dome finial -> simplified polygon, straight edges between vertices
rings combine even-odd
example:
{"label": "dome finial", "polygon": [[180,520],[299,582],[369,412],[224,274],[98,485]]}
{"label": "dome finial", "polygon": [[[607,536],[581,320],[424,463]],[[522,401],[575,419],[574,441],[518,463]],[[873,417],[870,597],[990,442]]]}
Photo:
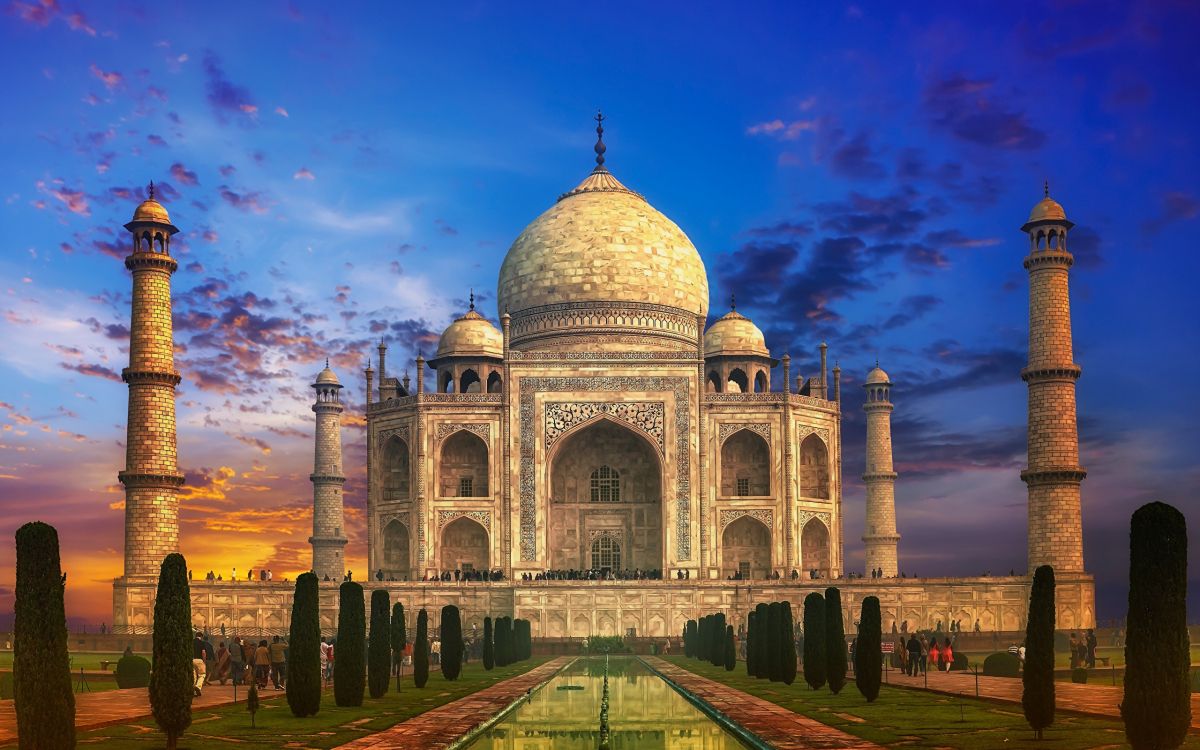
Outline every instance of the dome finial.
{"label": "dome finial", "polygon": [[155,190],[153,180],[150,180],[148,187],[148,200],[155,200]]}
{"label": "dome finial", "polygon": [[329,367],[329,359],[330,358],[326,357],[325,362],[325,368],[328,369]]}
{"label": "dome finial", "polygon": [[602,124],[605,118],[602,111],[598,110],[597,115],[593,118],[597,121],[597,126],[596,130],[598,138],[595,147],[597,169],[604,169],[604,164],[605,160],[604,155],[606,148],[602,140],[603,136],[603,128]]}
{"label": "dome finial", "polygon": [[475,309],[473,288],[471,288],[470,295],[470,310],[472,311]]}
{"label": "dome finial", "polygon": [[731,293],[730,298],[730,307],[731,311],[736,311],[736,298],[734,293]]}
{"label": "dome finial", "polygon": [[1044,197],[1049,198],[1048,180],[1044,180]]}

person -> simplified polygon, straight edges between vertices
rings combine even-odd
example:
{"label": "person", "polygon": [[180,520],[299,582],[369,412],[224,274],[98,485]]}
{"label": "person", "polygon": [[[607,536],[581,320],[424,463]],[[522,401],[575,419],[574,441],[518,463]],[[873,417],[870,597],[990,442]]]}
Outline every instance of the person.
{"label": "person", "polygon": [[1022,670],[1025,662],[1026,648],[1023,643],[1019,646],[1017,654],[1021,664]]}
{"label": "person", "polygon": [[939,661],[941,654],[936,638],[933,638],[930,643],[927,655],[927,664],[932,667],[935,671],[939,669]]}
{"label": "person", "polygon": [[327,679],[326,675],[328,670],[329,660],[329,645],[326,637],[322,637],[320,641],[320,654],[319,658],[320,662],[320,674],[323,681]]}
{"label": "person", "polygon": [[950,671],[953,664],[954,658],[952,643],[950,639],[946,638],[942,649],[941,658],[944,667],[943,671]]}
{"label": "person", "polygon": [[856,663],[856,657],[857,639],[855,638],[850,642],[849,649],[850,667],[852,671],[856,671],[855,667]]}
{"label": "person", "polygon": [[1072,632],[1069,639],[1069,645],[1070,667],[1073,670],[1079,667],[1078,654],[1078,639],[1076,633]]}
{"label": "person", "polygon": [[206,675],[204,683],[207,686],[216,672],[217,655],[216,650],[210,641],[209,636],[205,635],[204,640],[204,647],[206,655]]}
{"label": "person", "polygon": [[254,664],[257,684],[260,689],[265,689],[268,682],[270,671],[270,655],[267,641],[264,639],[260,641],[255,653]]}
{"label": "person", "polygon": [[329,644],[327,660],[327,670],[325,679],[328,681],[332,679],[334,668],[336,639],[330,639]]}
{"label": "person", "polygon": [[[929,649],[929,642],[923,634],[919,640],[920,651],[919,666],[920,671],[922,674],[926,673],[928,665]],[[934,667],[936,668],[936,661]]]}
{"label": "person", "polygon": [[197,630],[193,643],[193,662],[194,696],[200,696],[207,676],[206,661],[206,651],[205,653],[203,634]]}
{"label": "person", "polygon": [[237,570],[235,565],[232,569],[231,576],[231,580],[232,582],[236,582],[237,578]]}
{"label": "person", "polygon": [[226,643],[222,641],[217,648],[216,669],[216,678],[222,686],[225,685],[227,679],[229,679],[229,674],[231,662],[231,651],[226,647]]}
{"label": "person", "polygon": [[915,633],[910,636],[906,650],[908,658],[908,669],[906,673],[910,676],[915,676],[919,667],[922,663],[923,653],[922,645]]}
{"label": "person", "polygon": [[275,690],[284,689],[286,682],[286,643],[281,640],[280,636],[275,635],[269,648],[269,652],[271,664],[271,671],[273,686]]}
{"label": "person", "polygon": [[1089,669],[1094,669],[1096,664],[1096,651],[1098,644],[1098,640],[1093,629],[1088,629],[1086,637],[1086,662]]}
{"label": "person", "polygon": [[230,672],[232,681],[235,686],[244,682],[244,657],[243,642],[242,638],[238,637],[230,643]]}
{"label": "person", "polygon": [[440,665],[441,644],[440,640],[435,638],[432,642],[431,647],[431,662],[433,666]]}

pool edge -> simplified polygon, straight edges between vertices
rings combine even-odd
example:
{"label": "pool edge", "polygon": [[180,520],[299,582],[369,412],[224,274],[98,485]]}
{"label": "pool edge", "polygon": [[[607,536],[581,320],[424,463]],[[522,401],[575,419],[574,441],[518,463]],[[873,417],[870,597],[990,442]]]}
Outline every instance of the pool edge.
{"label": "pool edge", "polygon": [[479,738],[479,736],[490,729],[505,718],[526,701],[527,697],[540,690],[560,673],[578,661],[580,657],[576,657],[565,663],[558,669],[551,673],[543,680],[528,690],[526,695],[518,697],[487,720],[481,723],[462,735],[446,746],[445,750],[460,750]]}
{"label": "pool edge", "polygon": [[636,659],[671,687],[686,700],[744,745],[755,750],[773,750],[774,746],[767,742],[702,699],[684,688],[637,654]]}

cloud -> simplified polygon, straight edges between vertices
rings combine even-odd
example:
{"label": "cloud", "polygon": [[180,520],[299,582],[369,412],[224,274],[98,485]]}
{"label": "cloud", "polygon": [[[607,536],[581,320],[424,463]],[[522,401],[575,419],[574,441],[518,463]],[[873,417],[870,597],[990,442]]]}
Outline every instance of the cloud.
{"label": "cloud", "polygon": [[149,134],[146,139],[149,144],[160,147],[167,147],[167,143],[164,138],[157,134]]}
{"label": "cloud", "polygon": [[854,179],[878,179],[886,176],[886,170],[877,158],[865,132],[860,132],[852,138],[843,141],[832,149],[828,156],[828,164],[834,173]]}
{"label": "cloud", "polygon": [[114,89],[123,82],[123,76],[119,73],[115,71],[105,71],[100,68],[93,62],[90,66],[91,73],[102,82],[110,91]]}
{"label": "cloud", "polygon": [[93,37],[97,35],[96,29],[92,27],[85,16],[80,12],[65,14],[56,0],[38,0],[34,2],[26,3],[15,0],[10,6],[15,14],[22,20],[33,25],[44,28],[56,19],[62,20],[72,31],[81,32]]}
{"label": "cloud", "polygon": [[64,369],[75,371],[88,376],[97,377],[118,382],[122,382],[121,376],[111,369],[97,364],[77,363],[61,362],[60,366]]}
{"label": "cloud", "polygon": [[206,97],[218,120],[223,123],[229,120],[230,115],[238,116],[243,122],[252,119],[245,116],[257,113],[257,107],[253,102],[253,98],[248,89],[232,82],[227,78],[218,57],[212,51],[207,51],[204,56],[203,65],[206,77]]}
{"label": "cloud", "polygon": [[269,210],[269,201],[263,193],[257,192],[249,192],[239,193],[222,184],[218,189],[221,198],[229,205],[240,210],[262,214]]}
{"label": "cloud", "polygon": [[196,172],[187,170],[181,163],[177,162],[170,166],[170,173],[174,179],[178,181],[180,185],[191,186],[195,186],[199,184]]}
{"label": "cloud", "polygon": [[35,184],[40,191],[53,197],[62,203],[70,212],[83,216],[90,216],[91,212],[87,196],[80,190],[69,188],[62,184],[62,180],[54,180],[49,186],[43,181],[39,181]]}
{"label": "cloud", "polygon": [[959,75],[933,82],[925,88],[922,104],[936,126],[967,142],[993,148],[1016,150],[1034,150],[1041,147],[1046,139],[1045,133],[1032,125],[1024,113],[1016,110],[1000,101],[993,91],[994,81],[990,79],[969,79]]}
{"label": "cloud", "polygon": [[764,136],[783,141],[793,141],[798,139],[802,133],[813,131],[817,128],[816,120],[795,120],[786,122],[780,119],[770,120],[752,125],[746,128],[746,134],[750,136]]}
{"label": "cloud", "polygon": [[306,167],[302,167],[293,174],[293,180],[305,180],[312,181],[316,179],[316,177],[314,173]]}
{"label": "cloud", "polygon": [[1192,220],[1200,216],[1200,200],[1195,195],[1182,191],[1170,191],[1163,194],[1161,198],[1161,210],[1159,216],[1142,223],[1143,229],[1152,233],[1156,233],[1170,223]]}
{"label": "cloud", "polygon": [[883,327],[890,330],[904,326],[921,318],[942,304],[942,300],[932,295],[925,294],[921,295],[914,295],[906,297],[899,302],[897,312],[893,314],[884,322]]}
{"label": "cloud", "polygon": [[285,108],[281,106],[277,106],[274,110],[275,113],[285,118],[289,118],[289,113]]}

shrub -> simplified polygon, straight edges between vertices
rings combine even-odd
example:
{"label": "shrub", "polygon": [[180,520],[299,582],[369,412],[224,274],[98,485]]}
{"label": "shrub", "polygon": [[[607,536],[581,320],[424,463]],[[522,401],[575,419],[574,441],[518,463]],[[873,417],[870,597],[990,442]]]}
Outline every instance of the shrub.
{"label": "shrub", "polygon": [[247,710],[250,713],[252,721],[252,727],[255,727],[255,717],[259,707],[259,699],[256,682],[252,682],[248,693],[246,702]]}
{"label": "shrub", "polygon": [[16,556],[14,692],[18,739],[21,748],[75,748],[75,707],[67,648],[67,633],[64,604],[65,577],[61,572],[58,536],[54,527],[40,522],[24,524],[15,532]]}
{"label": "shrub", "polygon": [[756,633],[754,641],[755,653],[755,676],[759,678],[769,678],[769,663],[774,657],[768,652],[768,604],[760,603],[755,607]]}
{"label": "shrub", "polygon": [[117,685],[119,689],[148,687],[150,682],[151,662],[146,658],[132,654],[123,657],[118,661],[114,674]]}
{"label": "shrub", "polygon": [[620,636],[590,636],[585,643],[585,651],[589,653],[610,653],[617,654],[630,652],[630,648],[625,644]]}
{"label": "shrub", "polygon": [[428,679],[429,665],[428,618],[426,610],[422,608],[418,613],[417,626],[417,636],[414,645],[413,671],[414,683],[418,688],[423,688],[426,684]]}
{"label": "shrub", "polygon": [[951,671],[965,671],[969,670],[969,660],[967,654],[957,650],[954,653],[954,657],[951,666]]}
{"label": "shrub", "polygon": [[313,573],[304,573],[297,577],[294,596],[287,654],[287,673],[286,692],[288,704],[294,716],[303,718],[317,714],[320,707],[323,678],[320,661],[319,588],[317,576]]}
{"label": "shrub", "polygon": [[877,597],[867,596],[862,602],[856,650],[855,683],[858,689],[868,702],[873,702],[878,696],[882,679],[882,638],[880,605]]}
{"label": "shrub", "polygon": [[727,624],[724,652],[724,666],[727,671],[733,671],[736,666],[736,651],[733,626]]}
{"label": "shrub", "polygon": [[447,605],[442,608],[441,615],[441,639],[442,645],[441,652],[440,667],[444,678],[451,681],[456,680],[461,672],[463,648],[463,641],[460,615],[457,606]]}
{"label": "shrub", "polygon": [[509,652],[509,646],[510,642],[509,631],[511,627],[511,619],[508,616],[497,618],[495,625],[494,636],[495,665],[502,667],[507,666],[513,662]]}
{"label": "shrub", "polygon": [[1088,672],[1087,668],[1081,667],[1071,670],[1071,682],[1078,684],[1086,684],[1088,680]]}
{"label": "shrub", "polygon": [[825,603],[821,594],[813,592],[807,595],[804,601],[804,657],[803,664],[805,681],[814,689],[818,689],[825,684],[827,663],[824,638],[826,625],[825,620]]}
{"label": "shrub", "polygon": [[986,676],[1011,677],[1019,677],[1021,669],[1021,661],[1017,655],[1006,652],[996,652],[985,658],[982,668],[982,674]]}
{"label": "shrub", "polygon": [[1130,566],[1126,644],[1125,696],[1121,708],[1127,739],[1134,750],[1165,750],[1179,746],[1183,742],[1191,722],[1189,672],[1189,640],[1186,625],[1187,567],[1187,534],[1185,517],[1171,505],[1156,502],[1143,505],[1132,515],[1130,537]]}
{"label": "shrub", "polygon": [[532,654],[531,631],[531,623],[525,619],[518,619],[516,622],[516,634],[517,648],[520,661],[528,660]]}
{"label": "shrub", "polygon": [[824,602],[826,659],[827,671],[826,676],[831,693],[838,694],[846,683],[847,665],[847,654],[844,625],[840,599],[840,590],[834,586],[826,589]]}
{"label": "shrub", "polygon": [[782,613],[779,602],[771,602],[767,607],[767,613],[765,633],[767,644],[768,656],[765,665],[769,681],[781,681],[783,672],[782,655],[783,646]]}
{"label": "shrub", "polygon": [[367,678],[369,694],[373,698],[380,698],[387,692],[391,674],[391,646],[390,597],[387,589],[375,589],[371,595],[371,624],[369,638],[367,660]]}
{"label": "shrub", "polygon": [[493,638],[492,617],[485,617],[484,624],[482,660],[485,670],[492,670],[495,665],[495,656]]}
{"label": "shrub", "polygon": [[194,691],[190,597],[186,562],[183,556],[173,552],[165,557],[161,566],[155,601],[153,633],[153,661],[149,692],[151,706],[155,720],[166,734],[168,750],[174,750],[182,733],[191,723],[191,707]]}
{"label": "shrub", "polygon": [[725,661],[725,640],[727,625],[724,613],[717,613],[712,616],[711,633],[711,647],[708,655],[708,659],[713,666],[722,666]]}
{"label": "shrub", "polygon": [[1055,598],[1055,583],[1053,567],[1044,564],[1035,570],[1031,591],[1026,633],[1026,656],[1022,679],[1023,683],[1022,704],[1026,719],[1040,741],[1043,737],[1044,729],[1053,724],[1055,709],[1054,660]]}
{"label": "shrub", "polygon": [[404,608],[402,602],[396,602],[393,606],[390,622],[390,643],[392,651],[393,668],[397,677],[397,690],[400,689],[400,676],[403,652],[407,645],[407,635]]}
{"label": "shrub", "polygon": [[360,583],[349,581],[342,583],[339,590],[339,614],[334,667],[334,693],[336,705],[340,707],[362,706],[365,683],[364,666],[366,662],[365,644],[366,634],[364,590]]}
{"label": "shrub", "polygon": [[797,655],[795,639],[795,624],[790,602],[784,600],[781,604],[782,612],[783,636],[782,681],[789,686],[794,683],[797,672]]}

